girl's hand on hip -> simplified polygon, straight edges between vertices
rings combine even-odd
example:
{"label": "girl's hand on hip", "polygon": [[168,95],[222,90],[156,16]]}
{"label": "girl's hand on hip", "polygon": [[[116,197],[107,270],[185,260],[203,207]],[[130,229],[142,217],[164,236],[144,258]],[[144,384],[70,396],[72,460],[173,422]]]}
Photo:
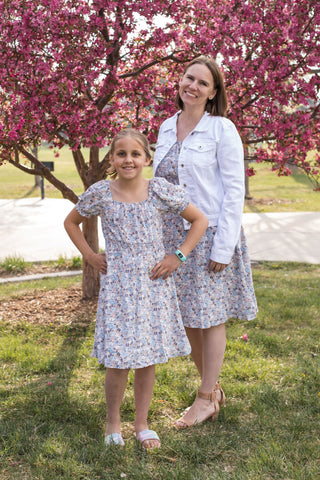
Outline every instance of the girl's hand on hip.
{"label": "girl's hand on hip", "polygon": [[216,262],[212,260],[210,260],[209,269],[209,271],[211,271],[215,273],[221,272],[226,268],[228,264],[224,264]]}
{"label": "girl's hand on hip", "polygon": [[151,280],[155,280],[159,278],[167,279],[172,272],[178,268],[181,264],[182,263],[174,253],[173,255],[169,255],[164,257],[161,261],[157,263],[151,271]]}
{"label": "girl's hand on hip", "polygon": [[107,263],[105,255],[105,253],[98,253],[100,254],[93,253],[88,260],[88,261],[92,267],[99,271],[101,273],[106,274],[107,272]]}

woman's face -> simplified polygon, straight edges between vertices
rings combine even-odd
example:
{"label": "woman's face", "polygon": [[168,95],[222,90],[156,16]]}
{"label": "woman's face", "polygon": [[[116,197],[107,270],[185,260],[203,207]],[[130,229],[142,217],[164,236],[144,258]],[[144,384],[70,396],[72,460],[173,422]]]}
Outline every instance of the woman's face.
{"label": "woman's face", "polygon": [[179,94],[184,106],[200,106],[204,109],[209,98],[213,98],[216,92],[214,88],[214,84],[211,72],[206,65],[196,63],[192,65],[187,69],[182,78],[179,85]]}

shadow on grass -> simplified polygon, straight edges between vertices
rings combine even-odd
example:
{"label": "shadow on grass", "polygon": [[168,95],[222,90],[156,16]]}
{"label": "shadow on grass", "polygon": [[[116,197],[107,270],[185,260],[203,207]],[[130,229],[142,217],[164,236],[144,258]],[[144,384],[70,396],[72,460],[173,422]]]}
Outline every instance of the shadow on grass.
{"label": "shadow on grass", "polygon": [[[103,444],[103,427],[102,420],[105,416],[105,407],[104,402],[89,402],[88,397],[69,393],[72,386],[75,371],[79,365],[80,350],[87,336],[92,318],[73,323],[73,328],[68,330],[68,336],[63,342],[56,356],[46,364],[45,373],[32,372],[40,378],[31,382],[24,376],[23,382],[19,387],[9,388],[3,391],[3,399],[11,398],[11,408],[2,414],[0,424],[1,457],[9,459],[8,468],[4,470],[3,475],[14,467],[15,475],[1,478],[19,478],[19,472],[26,474],[26,470],[32,469],[33,474],[29,477],[24,476],[20,478],[69,478],[69,473],[85,463],[90,464],[94,457],[100,456],[104,450],[96,447]],[[103,379],[100,387],[103,393]],[[36,371],[36,365],[32,370]]]}

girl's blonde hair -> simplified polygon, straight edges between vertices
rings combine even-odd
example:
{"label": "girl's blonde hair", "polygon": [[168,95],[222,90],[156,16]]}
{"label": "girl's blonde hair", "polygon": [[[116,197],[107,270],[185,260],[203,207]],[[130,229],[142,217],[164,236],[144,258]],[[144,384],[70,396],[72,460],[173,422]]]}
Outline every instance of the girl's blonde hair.
{"label": "girl's blonde hair", "polygon": [[[228,105],[228,100],[223,75],[218,65],[211,57],[203,55],[193,59],[190,63],[188,63],[184,70],[183,75],[185,74],[189,67],[195,64],[199,64],[204,65],[210,70],[213,80],[214,86],[216,93],[212,100],[208,99],[206,104],[205,109],[210,115],[215,116],[226,116]],[[176,98],[176,103],[177,107],[183,110],[184,106],[183,102],[178,91]]]}
{"label": "girl's blonde hair", "polygon": [[[137,141],[143,148],[147,159],[151,159],[152,157],[150,146],[149,142],[146,136],[140,132],[132,128],[125,128],[117,133],[111,141],[110,148],[107,154],[107,159],[110,160],[110,156],[112,156],[115,150],[115,146],[116,142],[126,137],[130,137]],[[113,178],[117,178],[117,172],[111,164],[106,172],[109,177]]]}

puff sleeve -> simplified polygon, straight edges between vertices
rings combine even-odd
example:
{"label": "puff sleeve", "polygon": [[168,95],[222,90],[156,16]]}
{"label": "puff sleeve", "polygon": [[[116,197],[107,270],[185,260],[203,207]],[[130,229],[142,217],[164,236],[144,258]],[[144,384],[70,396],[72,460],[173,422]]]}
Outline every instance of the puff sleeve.
{"label": "puff sleeve", "polygon": [[182,187],[178,185],[174,185],[170,183],[162,177],[157,177],[152,179],[153,194],[156,204],[157,208],[161,211],[166,212],[171,212],[176,214],[180,214],[182,212],[188,207],[189,201],[186,193]]}
{"label": "puff sleeve", "polygon": [[108,199],[107,194],[107,181],[103,180],[94,184],[87,189],[84,193],[80,195],[77,203],[75,207],[79,214],[85,217],[88,217],[94,215],[101,215],[105,208]]}

